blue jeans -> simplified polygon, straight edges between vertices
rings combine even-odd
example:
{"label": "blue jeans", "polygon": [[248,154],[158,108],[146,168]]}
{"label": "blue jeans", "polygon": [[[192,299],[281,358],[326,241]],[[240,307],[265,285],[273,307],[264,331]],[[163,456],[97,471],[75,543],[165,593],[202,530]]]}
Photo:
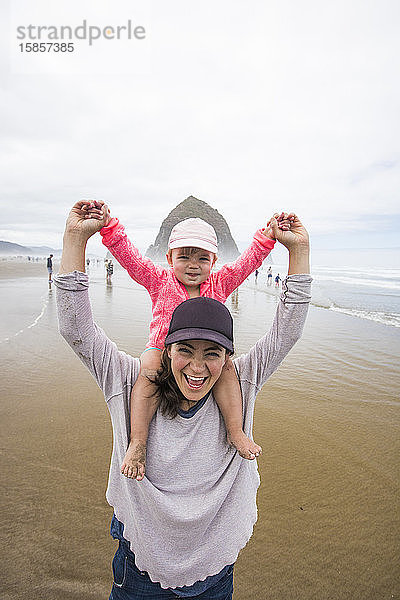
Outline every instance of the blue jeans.
{"label": "blue jeans", "polygon": [[[161,587],[159,583],[152,582],[146,572],[141,572],[136,566],[134,560],[134,555],[130,550],[129,545],[122,541],[119,541],[119,547],[115,555],[112,563],[114,580],[109,600],[177,600],[178,596],[170,589],[165,589]],[[189,600],[232,600],[233,588],[233,564],[226,574],[213,586],[198,596],[185,597]]]}

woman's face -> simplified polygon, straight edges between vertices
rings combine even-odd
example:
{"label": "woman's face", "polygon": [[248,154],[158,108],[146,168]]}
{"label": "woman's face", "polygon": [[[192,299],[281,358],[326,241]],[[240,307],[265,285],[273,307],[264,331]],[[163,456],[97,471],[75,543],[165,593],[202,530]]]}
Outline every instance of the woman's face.
{"label": "woman's face", "polygon": [[211,389],[220,376],[223,368],[227,359],[226,349],[214,342],[202,340],[187,340],[175,343],[168,347],[168,355],[171,360],[171,368],[177,384],[181,392],[188,400],[197,401],[204,397]]}

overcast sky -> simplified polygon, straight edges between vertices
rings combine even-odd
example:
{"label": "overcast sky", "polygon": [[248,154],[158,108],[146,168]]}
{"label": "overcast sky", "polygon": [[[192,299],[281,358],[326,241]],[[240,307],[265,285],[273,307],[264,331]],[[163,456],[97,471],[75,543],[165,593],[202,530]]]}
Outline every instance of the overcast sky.
{"label": "overcast sky", "polygon": [[[317,247],[353,246],[399,247],[400,210],[399,33],[400,2],[396,1],[256,0],[204,0],[200,2],[169,0],[68,1],[14,0],[2,17],[3,28],[8,23],[9,36],[1,68],[1,212],[0,239],[23,244],[61,246],[63,226],[69,207],[80,198],[103,199],[126,226],[133,240],[141,250],[153,242],[161,222],[175,205],[192,193],[223,213],[240,248],[244,248],[254,232],[274,210],[295,210],[306,223]],[[115,26],[128,22],[146,27],[145,40],[97,40],[92,45],[76,40],[74,53],[21,53],[15,28],[31,24],[80,26],[85,18],[92,25]]]}

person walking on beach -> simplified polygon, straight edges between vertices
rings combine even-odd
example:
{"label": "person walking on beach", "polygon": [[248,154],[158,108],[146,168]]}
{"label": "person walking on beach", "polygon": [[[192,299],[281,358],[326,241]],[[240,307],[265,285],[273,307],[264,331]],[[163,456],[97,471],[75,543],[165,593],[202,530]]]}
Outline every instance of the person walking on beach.
{"label": "person walking on beach", "polygon": [[267,286],[271,286],[272,284],[272,279],[273,275],[272,274],[272,270],[271,266],[268,267],[267,276]]}
{"label": "person walking on beach", "polygon": [[47,268],[49,277],[48,278],[49,283],[53,283],[52,282],[53,263],[52,262],[53,254],[50,254],[48,258],[47,256]]}
{"label": "person walking on beach", "polygon": [[275,278],[275,287],[278,288],[280,287],[281,278],[280,277],[279,272]]}
{"label": "person walking on beach", "polygon": [[108,285],[111,285],[111,280],[113,273],[114,268],[113,265],[112,260],[108,260],[106,264],[106,281]]}
{"label": "person walking on beach", "polygon": [[[99,218],[86,218],[85,202],[77,202],[67,220],[60,271],[55,279],[60,332],[78,357],[93,375],[104,394],[113,427],[113,446],[106,498],[114,511],[110,534],[120,542],[113,560],[113,584],[109,600],[138,600],[145,598],[172,600],[178,597],[207,600],[231,600],[233,591],[233,570],[238,554],[250,538],[257,518],[256,494],[260,482],[256,461],[243,460],[235,449],[227,445],[225,424],[217,405],[213,400],[214,388],[234,347],[232,319],[227,307],[212,298],[198,297],[185,300],[173,312],[161,358],[161,368],[154,381],[157,391],[157,411],[151,423],[148,441],[149,453],[145,480],[140,484],[122,477],[119,466],[129,440],[130,391],[140,375],[140,360],[121,351],[94,322],[88,293],[89,283],[85,268],[85,249],[88,239],[106,223],[106,206]],[[308,234],[296,215],[289,231],[280,230],[276,219],[271,220],[272,233],[289,251],[289,270],[271,329],[245,354],[233,360],[242,389],[244,426],[247,436],[251,436],[256,395],[301,335],[310,301],[310,287]],[[191,378],[199,382],[194,388],[190,382]]]}
{"label": "person walking on beach", "polygon": [[[262,262],[274,246],[275,240],[270,229],[259,230],[255,235],[252,246],[232,264],[223,267],[216,273],[211,273],[218,251],[216,233],[211,225],[198,218],[190,218],[178,223],[171,231],[168,246],[167,260],[171,268],[167,270],[155,265],[147,258],[143,258],[127,237],[118,219],[114,217],[100,230],[104,244],[135,281],[145,287],[151,296],[153,307],[153,319],[150,325],[150,339],[141,357],[142,371],[133,389],[131,401],[131,426],[130,443],[121,466],[121,472],[127,477],[141,481],[145,473],[147,437],[150,423],[156,411],[155,388],[151,380],[160,368],[160,359],[171,315],[177,304],[189,298],[202,296],[211,297],[223,302]],[[262,448],[246,435],[243,430],[242,401],[240,388],[232,362],[228,359],[215,389],[215,398],[224,418],[229,442],[236,448],[242,457],[251,460],[260,454]],[[276,216],[279,228],[290,229],[290,220],[284,212]],[[189,380],[192,389],[198,388],[202,382],[192,376]],[[101,210],[93,206],[88,215],[95,214]]]}

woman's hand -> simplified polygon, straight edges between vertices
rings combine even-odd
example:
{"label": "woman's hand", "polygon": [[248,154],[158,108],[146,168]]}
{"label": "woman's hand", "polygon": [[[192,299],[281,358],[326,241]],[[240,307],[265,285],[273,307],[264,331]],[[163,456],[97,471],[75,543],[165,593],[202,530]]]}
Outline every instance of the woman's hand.
{"label": "woman's hand", "polygon": [[93,235],[108,223],[110,219],[109,210],[106,204],[101,201],[90,201],[86,200],[77,202],[72,208],[66,222],[65,234],[68,235],[70,234],[80,238],[86,241]]}
{"label": "woman's hand", "polygon": [[63,241],[63,249],[60,267],[59,274],[69,273],[75,271],[85,272],[85,253],[87,240],[108,223],[110,219],[108,207],[103,201],[79,201],[73,207],[68,216]]}
{"label": "woman's hand", "polygon": [[272,232],[273,236],[289,250],[289,262],[288,275],[299,274],[307,274],[310,272],[309,255],[309,238],[308,233],[298,217],[294,213],[290,213],[284,216],[290,224],[290,229],[283,229],[279,228],[277,219],[280,215],[275,214],[268,224]]}
{"label": "woman's hand", "polygon": [[[288,213],[281,212],[281,214],[275,213],[273,217],[276,219],[277,223],[279,229],[286,230],[290,229],[291,222],[288,218]],[[261,233],[270,239],[275,240],[276,238],[273,233],[271,225],[271,218],[267,224],[265,228],[261,230]]]}
{"label": "woman's hand", "polygon": [[282,219],[282,215],[275,213],[267,225],[272,231],[273,237],[290,250],[292,250],[303,247],[308,249],[309,243],[309,238],[308,233],[298,217],[294,213],[284,214],[284,220],[290,222],[290,228],[283,228],[279,227],[278,218]]}

